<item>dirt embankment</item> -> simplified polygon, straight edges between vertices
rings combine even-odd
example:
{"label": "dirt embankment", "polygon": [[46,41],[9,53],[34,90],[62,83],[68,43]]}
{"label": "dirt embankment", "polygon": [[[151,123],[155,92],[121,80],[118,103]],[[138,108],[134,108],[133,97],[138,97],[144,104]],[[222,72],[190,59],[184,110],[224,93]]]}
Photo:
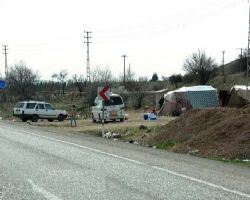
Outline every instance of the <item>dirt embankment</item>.
{"label": "dirt embankment", "polygon": [[192,152],[198,154],[210,157],[221,157],[231,159],[250,159],[250,107],[241,109],[231,108],[219,108],[213,109],[191,110],[175,120],[172,121],[165,126],[165,131],[159,134],[155,135],[152,139],[155,144],[163,143],[173,139],[176,144],[171,150],[182,153],[188,153]]}

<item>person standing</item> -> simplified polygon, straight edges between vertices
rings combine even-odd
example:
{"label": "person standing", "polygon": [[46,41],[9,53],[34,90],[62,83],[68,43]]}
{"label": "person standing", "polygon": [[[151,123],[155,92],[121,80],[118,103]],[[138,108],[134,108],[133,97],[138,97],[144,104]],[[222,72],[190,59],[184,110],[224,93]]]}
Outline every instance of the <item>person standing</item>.
{"label": "person standing", "polygon": [[73,123],[75,127],[77,126],[76,119],[76,109],[75,105],[72,105],[72,108],[70,114],[71,123],[71,127],[73,127]]}
{"label": "person standing", "polygon": [[159,105],[159,109],[161,109],[164,102],[164,97],[162,95],[158,103]]}

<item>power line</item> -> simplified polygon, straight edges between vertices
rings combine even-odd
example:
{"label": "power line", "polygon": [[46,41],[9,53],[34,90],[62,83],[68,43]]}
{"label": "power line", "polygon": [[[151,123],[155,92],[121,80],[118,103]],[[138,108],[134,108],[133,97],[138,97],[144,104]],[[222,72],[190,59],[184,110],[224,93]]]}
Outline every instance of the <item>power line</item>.
{"label": "power line", "polygon": [[2,45],[3,47],[3,53],[5,56],[5,78],[7,76],[8,70],[7,57],[8,51],[7,53],[8,49],[8,45]]}
{"label": "power line", "polygon": [[87,81],[90,82],[90,66],[89,51],[89,44],[93,42],[90,42],[89,39],[93,37],[89,36],[92,32],[90,31],[85,31],[83,32],[87,35],[83,37],[87,40],[83,42],[87,44]]}

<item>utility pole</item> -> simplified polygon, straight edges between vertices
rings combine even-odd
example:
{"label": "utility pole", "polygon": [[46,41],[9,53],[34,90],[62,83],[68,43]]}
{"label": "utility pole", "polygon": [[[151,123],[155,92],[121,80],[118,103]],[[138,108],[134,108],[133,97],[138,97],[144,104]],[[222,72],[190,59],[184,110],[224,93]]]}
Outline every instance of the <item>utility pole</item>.
{"label": "utility pole", "polygon": [[249,4],[249,12],[248,27],[248,39],[247,54],[247,75],[246,80],[247,84],[245,85],[247,85],[246,100],[246,104],[248,104],[248,93],[249,79],[248,81],[249,77],[249,75],[250,65],[249,67],[250,57],[249,59],[250,53],[249,49],[250,45],[249,47],[250,43],[250,2]]}
{"label": "utility pole", "polygon": [[87,44],[87,81],[90,82],[90,67],[89,52],[89,44],[93,42],[90,42],[89,39],[93,37],[89,36],[92,32],[90,31],[85,31],[83,32],[87,35],[83,37],[87,40],[83,42]]}
{"label": "utility pole", "polygon": [[243,48],[237,48],[238,51],[239,49],[241,53],[240,54],[240,74],[242,71],[242,64],[243,52]]}
{"label": "utility pole", "polygon": [[222,71],[223,79],[223,83],[227,82],[226,81],[225,72],[224,62],[225,50],[223,50],[222,53]]}
{"label": "utility pole", "polygon": [[7,57],[8,51],[7,53],[8,49],[8,45],[2,45],[3,47],[3,52],[4,50],[3,54],[5,55],[5,78],[7,76],[8,70]]}
{"label": "utility pole", "polygon": [[125,86],[125,60],[127,56],[128,55],[123,54],[125,55],[122,55],[122,56],[124,60],[124,72],[123,83]]}

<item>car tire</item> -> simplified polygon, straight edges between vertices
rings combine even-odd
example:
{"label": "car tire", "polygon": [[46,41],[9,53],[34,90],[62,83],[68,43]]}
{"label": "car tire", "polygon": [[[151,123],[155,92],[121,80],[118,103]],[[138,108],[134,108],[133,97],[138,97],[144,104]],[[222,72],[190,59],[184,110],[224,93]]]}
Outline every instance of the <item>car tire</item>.
{"label": "car tire", "polygon": [[124,118],[120,118],[120,122],[123,122],[124,120]]}
{"label": "car tire", "polygon": [[39,116],[37,115],[33,115],[31,119],[32,122],[37,122],[39,118]]}
{"label": "car tire", "polygon": [[53,122],[54,119],[48,119],[49,122]]}
{"label": "car tire", "polygon": [[27,119],[25,118],[21,118],[22,122],[27,122]]}
{"label": "car tire", "polygon": [[60,122],[64,121],[65,117],[63,114],[59,114],[58,119],[59,123]]}

